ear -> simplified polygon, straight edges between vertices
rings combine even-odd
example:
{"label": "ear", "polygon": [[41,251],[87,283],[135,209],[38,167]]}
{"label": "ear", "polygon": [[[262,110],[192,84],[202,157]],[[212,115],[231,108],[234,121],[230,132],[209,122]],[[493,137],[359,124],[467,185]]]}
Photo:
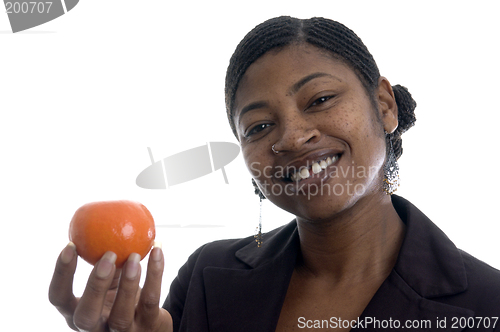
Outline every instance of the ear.
{"label": "ear", "polygon": [[384,77],[380,77],[379,81],[378,90],[378,95],[379,111],[384,127],[385,131],[388,133],[393,133],[398,126],[398,108],[392,88],[388,80]]}

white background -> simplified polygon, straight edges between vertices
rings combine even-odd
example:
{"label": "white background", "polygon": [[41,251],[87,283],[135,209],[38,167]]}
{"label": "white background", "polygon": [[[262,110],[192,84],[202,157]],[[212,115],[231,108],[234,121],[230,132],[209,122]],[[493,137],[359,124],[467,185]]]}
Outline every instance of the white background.
{"label": "white background", "polygon": [[[96,200],[129,199],[140,201],[150,209],[157,222],[157,238],[163,242],[166,260],[162,298],[166,296],[171,281],[190,253],[202,244],[215,239],[253,235],[258,222],[259,205],[241,156],[225,168],[230,184],[225,185],[221,171],[166,190],[147,190],[135,186],[135,177],[151,163],[146,147],[151,147],[156,160],[213,141],[236,142],[227,122],[223,94],[225,71],[230,57],[237,44],[249,30],[266,19],[283,14],[304,18],[323,16],[340,21],[355,31],[363,40],[377,60],[380,70],[392,83],[407,86],[418,103],[416,126],[404,135],[404,153],[400,161],[402,183],[398,193],[411,201],[432,219],[460,248],[500,269],[498,234],[498,140],[500,74],[498,44],[500,28],[496,1],[461,2],[457,1],[335,1],[183,1],[138,1],[120,0],[92,1],[82,0],[72,11],[56,20],[24,32],[12,34],[6,13],[0,13],[0,133],[1,247],[3,255],[2,277],[3,326],[17,325],[16,331],[39,330],[66,331],[65,321],[48,302],[47,292],[56,258],[68,241],[68,224],[75,210],[82,204]],[[291,220],[291,216],[265,202],[263,214],[264,231],[268,231]],[[90,270],[88,263],[79,260],[74,293],[81,294]],[[184,226],[199,224],[205,228],[165,227],[174,224]]]}

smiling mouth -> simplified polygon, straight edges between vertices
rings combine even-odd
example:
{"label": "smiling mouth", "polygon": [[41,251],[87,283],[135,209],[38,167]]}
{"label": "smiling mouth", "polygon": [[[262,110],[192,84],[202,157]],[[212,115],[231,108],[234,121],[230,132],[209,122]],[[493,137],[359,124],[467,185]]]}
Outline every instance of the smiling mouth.
{"label": "smiling mouth", "polygon": [[316,161],[310,165],[301,167],[297,169],[293,169],[293,168],[289,170],[287,176],[283,179],[288,182],[299,182],[308,178],[313,177],[317,174],[321,173],[324,170],[329,166],[337,162],[341,154],[335,154],[337,155],[332,155]]}

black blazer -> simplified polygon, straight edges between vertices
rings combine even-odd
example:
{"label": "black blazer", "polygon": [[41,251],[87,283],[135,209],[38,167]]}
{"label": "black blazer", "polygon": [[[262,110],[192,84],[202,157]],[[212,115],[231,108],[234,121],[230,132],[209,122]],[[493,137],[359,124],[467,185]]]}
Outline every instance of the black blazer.
{"label": "black blazer", "polygon": [[[402,325],[409,320],[418,320],[422,327],[412,330],[447,331],[463,331],[458,327],[474,326],[474,331],[500,331],[500,272],[457,248],[442,231],[411,203],[400,197],[393,195],[392,202],[400,217],[406,224],[406,234],[394,269],[378,290],[359,319],[363,325],[351,331],[390,330],[377,327],[390,326],[396,327],[397,321]],[[226,331],[230,332],[249,331],[275,331],[281,309],[300,248],[296,222],[292,222],[266,234],[261,248],[257,247],[253,237],[243,239],[218,241],[204,245],[192,254],[173,282],[163,307],[172,315],[175,331]],[[430,324],[428,329],[423,328],[422,324]]]}

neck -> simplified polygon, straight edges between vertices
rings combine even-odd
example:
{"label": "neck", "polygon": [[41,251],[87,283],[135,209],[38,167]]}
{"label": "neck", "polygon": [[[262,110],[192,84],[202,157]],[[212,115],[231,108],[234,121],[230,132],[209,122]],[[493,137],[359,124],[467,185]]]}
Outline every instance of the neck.
{"label": "neck", "polygon": [[296,271],[316,277],[325,277],[338,281],[361,282],[373,279],[384,279],[388,276],[395,264],[404,237],[405,227],[391,203],[390,195],[383,197],[370,197],[359,201],[350,209],[330,220],[321,222],[313,222],[297,218],[301,247],[301,254]]}

